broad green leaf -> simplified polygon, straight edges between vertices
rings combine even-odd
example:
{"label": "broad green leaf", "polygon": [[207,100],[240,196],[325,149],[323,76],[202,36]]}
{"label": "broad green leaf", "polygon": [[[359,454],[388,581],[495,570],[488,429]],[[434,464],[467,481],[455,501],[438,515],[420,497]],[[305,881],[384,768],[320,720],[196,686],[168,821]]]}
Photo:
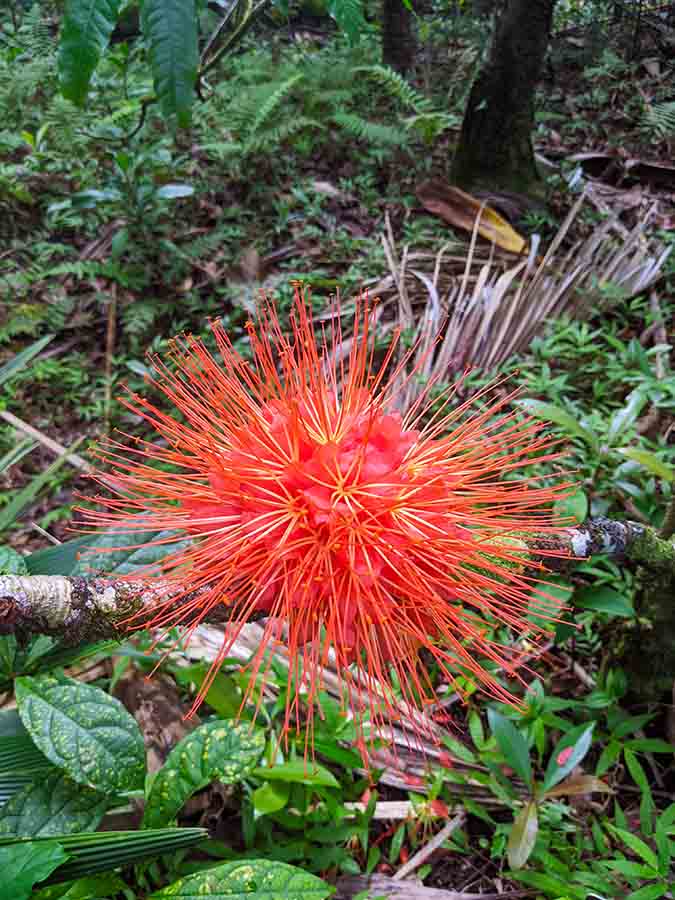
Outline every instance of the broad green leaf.
{"label": "broad green leaf", "polygon": [[46,776],[42,776],[16,793],[0,809],[0,833],[21,836],[41,836],[66,834],[96,830],[108,806],[107,798],[87,787],[79,785],[59,770],[54,770]]}
{"label": "broad green leaf", "polygon": [[546,791],[542,799],[550,799],[561,796],[575,796],[597,792],[602,793],[613,793],[613,789],[598,777],[591,775],[577,775],[564,781],[556,787]]}
{"label": "broad green leaf", "polygon": [[536,802],[530,801],[522,808],[516,817],[510,833],[507,848],[507,856],[510,867],[515,870],[523,867],[529,858],[534,848],[538,831],[538,816]]}
{"label": "broad green leaf", "polygon": [[142,736],[135,720],[118,701],[97,688],[68,679],[58,680],[49,676],[20,677],[16,681],[16,698],[22,721],[38,747],[53,764],[64,769],[77,783],[89,785],[102,793],[113,793],[142,787],[145,774],[145,750]]}
{"label": "broad green leaf", "polygon": [[574,524],[579,524],[584,522],[587,517],[589,508],[588,499],[586,494],[583,490],[579,489],[569,495],[558,500],[554,503],[554,513],[558,516],[572,519]]}
{"label": "broad green leaf", "polygon": [[528,787],[532,787],[533,779],[529,748],[525,738],[516,728],[510,720],[494,710],[488,709],[488,719],[491,730],[495,737],[500,750],[507,763],[525,783]]}
{"label": "broad green leaf", "polygon": [[175,117],[178,127],[189,127],[199,61],[198,42],[198,20],[194,0],[144,0],[141,6],[141,27],[148,49],[155,89],[164,116],[170,120]]}
{"label": "broad green leaf", "polygon": [[118,17],[121,0],[67,0],[61,30],[58,62],[61,91],[63,96],[81,106],[86,98],[91,77],[99,61],[102,52],[107,46]]}
{"label": "broad green leaf", "polygon": [[185,900],[201,900],[221,897],[233,900],[324,900],[334,892],[334,888],[316,876],[295,867],[276,861],[255,859],[229,863],[186,877],[151,895],[147,900],[164,900],[168,898],[181,898]]}
{"label": "broad green leaf", "polygon": [[668,482],[672,482],[675,478],[675,468],[671,467],[661,460],[652,452],[631,447],[619,448],[617,452],[647,468],[651,473]]}
{"label": "broad green leaf", "polygon": [[29,574],[25,557],[7,545],[0,545],[0,575],[25,575]]}
{"label": "broad green leaf", "polygon": [[635,612],[628,598],[624,595],[606,585],[601,585],[580,590],[574,593],[574,603],[577,607],[607,614],[618,617],[634,617]]}
{"label": "broad green leaf", "polygon": [[[207,839],[209,834],[204,828],[170,828],[149,830],[87,833],[62,836],[57,840],[69,858],[49,877],[48,884],[64,882],[110,870],[161,855],[173,853],[180,849],[190,847]],[[42,846],[54,846],[55,838],[35,838],[30,840],[0,835],[0,850],[8,849],[12,851],[21,846],[30,848],[37,855]],[[11,900],[16,900],[12,894]]]}
{"label": "broad green leaf", "polygon": [[328,769],[314,762],[299,760],[295,760],[268,767],[259,767],[253,770],[253,774],[268,781],[282,781],[294,783],[299,783],[312,786],[339,787],[339,783]]}
{"label": "broad green leaf", "polygon": [[[191,541],[177,536],[173,531],[133,530],[127,534],[111,531],[88,537],[86,551],[81,553],[70,574],[75,575],[90,575],[91,570],[102,571],[109,575],[126,575],[150,566],[170,553],[174,553],[190,545]],[[134,528],[134,520],[130,519],[129,527]]]}
{"label": "broad green leaf", "polygon": [[24,557],[29,574],[34,575],[69,575],[73,573],[76,567],[79,553],[97,539],[92,536],[86,535],[79,538],[37,551]]}
{"label": "broad green leaf", "polygon": [[252,795],[252,800],[254,808],[257,813],[262,815],[276,812],[285,807],[288,802],[290,795],[290,784],[280,781],[275,783],[270,782],[266,782],[260,787],[255,790]]}
{"label": "broad green leaf", "polygon": [[553,750],[547,767],[542,787],[544,791],[548,791],[562,780],[583,760],[591,746],[593,732],[595,722],[590,724],[577,726],[566,733]]}
{"label": "broad green leaf", "polygon": [[28,842],[16,845],[0,847],[0,864],[2,896],[12,900],[27,900],[31,897],[33,886],[46,878],[69,857],[57,841],[49,841],[39,846],[32,842]]}
{"label": "broad green leaf", "polygon": [[0,385],[12,377],[23,368],[38,354],[42,351],[49,342],[53,339],[54,335],[47,335],[32,344],[14,356],[0,368]]}
{"label": "broad green leaf", "polygon": [[156,827],[173,820],[189,797],[215,780],[228,784],[236,784],[253,771],[264,749],[264,735],[259,731],[253,731],[249,725],[244,723],[238,724],[228,720],[220,720],[200,726],[181,740],[171,752],[154,779],[146,804],[143,823],[146,828]]}
{"label": "broad green leaf", "polygon": [[525,412],[538,418],[551,422],[560,426],[567,432],[568,436],[575,436],[580,438],[596,450],[599,445],[598,437],[591,429],[582,425],[574,414],[569,413],[552,403],[547,403],[533,399],[521,399],[513,402]]}
{"label": "broad green leaf", "polygon": [[629,394],[623,407],[615,412],[610,422],[607,434],[607,444],[611,447],[619,436],[627,430],[632,428],[641,412],[647,400],[647,396],[641,388],[636,388]]}

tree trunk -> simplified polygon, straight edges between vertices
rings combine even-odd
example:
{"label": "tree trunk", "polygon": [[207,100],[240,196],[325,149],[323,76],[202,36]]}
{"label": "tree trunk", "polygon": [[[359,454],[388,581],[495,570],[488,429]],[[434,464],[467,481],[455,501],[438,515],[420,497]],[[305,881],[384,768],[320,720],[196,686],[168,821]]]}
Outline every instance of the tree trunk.
{"label": "tree trunk", "polygon": [[480,18],[488,18],[495,10],[496,0],[472,0],[471,9],[474,15]]}
{"label": "tree trunk", "polygon": [[543,194],[543,185],[536,168],[531,136],[534,125],[534,93],[548,45],[555,0],[506,0],[505,8],[498,15],[487,58],[471,90],[451,170],[452,181],[463,188],[505,189],[528,194]]}
{"label": "tree trunk", "polygon": [[384,63],[403,75],[410,70],[414,61],[416,43],[413,25],[413,13],[404,5],[403,0],[383,0],[382,21],[382,59]]}

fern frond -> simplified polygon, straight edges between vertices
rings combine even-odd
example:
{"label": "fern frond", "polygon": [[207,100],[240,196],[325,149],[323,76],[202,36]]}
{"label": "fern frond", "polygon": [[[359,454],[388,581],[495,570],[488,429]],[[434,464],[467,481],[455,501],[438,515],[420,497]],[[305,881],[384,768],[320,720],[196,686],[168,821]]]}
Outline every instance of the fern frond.
{"label": "fern frond", "polygon": [[662,139],[675,135],[675,101],[668,101],[648,106],[645,112],[642,125],[645,130],[656,134],[656,136]]}
{"label": "fern frond", "polygon": [[324,130],[325,126],[321,122],[302,116],[298,116],[281,122],[276,126],[265,130],[253,136],[247,141],[242,150],[242,156],[248,156],[282,144],[297,133],[311,129]]}
{"label": "fern frond", "polygon": [[401,75],[389,67],[378,65],[377,66],[359,67],[354,70],[355,73],[362,73],[367,75],[377,82],[392,97],[396,99],[408,108],[419,114],[431,112],[433,108],[432,102],[414,89]]}
{"label": "fern frond", "polygon": [[260,107],[250,127],[250,137],[253,138],[260,131],[262,127],[269,118],[280,105],[293,88],[303,77],[303,73],[297,73],[282,83]]}
{"label": "fern frond", "polygon": [[338,111],[331,116],[333,121],[346,131],[357,138],[374,144],[396,146],[406,143],[407,137],[405,133],[399,129],[392,126],[384,125],[366,120],[356,114],[343,111]]}

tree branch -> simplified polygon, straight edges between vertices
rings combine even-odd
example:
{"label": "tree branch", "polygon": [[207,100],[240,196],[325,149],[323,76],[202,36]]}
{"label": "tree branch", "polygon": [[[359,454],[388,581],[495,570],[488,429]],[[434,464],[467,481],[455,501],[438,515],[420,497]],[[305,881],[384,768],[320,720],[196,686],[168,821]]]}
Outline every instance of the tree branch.
{"label": "tree branch", "polygon": [[[182,594],[180,586],[170,583],[127,580],[105,577],[0,575],[0,634],[14,634],[21,636],[37,633],[55,636],[72,645],[103,639],[122,639],[127,631],[125,624],[132,616],[136,626],[152,619],[160,602],[164,604],[175,594],[177,609],[208,588],[188,594]],[[675,582],[675,543],[658,536],[654,530],[637,523],[618,521],[600,517],[586,521],[585,525],[534,538],[527,536],[532,562],[544,562],[549,569],[561,570],[580,560],[599,554],[665,574]],[[209,612],[204,621],[223,624],[231,619],[232,611],[225,605],[220,605]],[[263,618],[265,614],[261,613],[247,620]]]}

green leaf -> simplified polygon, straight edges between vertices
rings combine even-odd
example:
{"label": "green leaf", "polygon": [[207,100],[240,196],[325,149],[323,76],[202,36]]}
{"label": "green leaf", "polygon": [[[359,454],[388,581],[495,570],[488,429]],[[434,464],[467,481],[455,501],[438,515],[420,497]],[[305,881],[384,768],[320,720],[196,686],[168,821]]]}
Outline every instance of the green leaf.
{"label": "green leaf", "polygon": [[573,520],[573,524],[579,524],[584,522],[588,515],[589,505],[586,493],[583,490],[579,489],[566,496],[556,501],[554,505],[554,513],[558,516]]}
{"label": "green leaf", "polygon": [[31,897],[33,886],[43,880],[69,858],[58,842],[50,841],[38,846],[32,842],[11,846],[0,847],[0,871],[2,875],[2,890],[5,896],[14,900],[27,900]]}
{"label": "green leaf", "polygon": [[186,184],[166,184],[156,190],[156,196],[161,199],[171,200],[190,196],[194,194],[194,187]]}
{"label": "green leaf", "polygon": [[16,464],[28,454],[37,446],[37,442],[28,437],[20,441],[0,458],[0,474],[4,473],[12,466]]}
{"label": "green leaf", "polygon": [[[113,869],[161,855],[174,853],[179,849],[191,847],[208,839],[208,832],[202,828],[171,828],[150,830],[86,833],[61,836],[58,841],[68,856],[68,860],[49,877],[48,884],[63,882]],[[17,847],[30,847],[35,854],[43,846],[54,846],[54,838],[36,838],[31,840],[0,835],[0,848],[13,850]]]}
{"label": "green leaf", "polygon": [[629,394],[623,407],[615,412],[609,424],[607,435],[607,444],[611,447],[619,436],[627,430],[632,428],[641,412],[648,398],[642,388],[636,388]]}
{"label": "green leaf", "polygon": [[67,0],[62,21],[58,63],[61,89],[63,96],[81,106],[86,98],[91,77],[99,61],[102,52],[107,46],[118,17],[121,0]]}
{"label": "green leaf", "polygon": [[144,0],[141,6],[141,27],[148,49],[155,89],[164,116],[169,120],[175,118],[179,127],[189,127],[199,61],[197,15],[194,0]]}
{"label": "green leaf", "polygon": [[0,511],[0,533],[12,525],[24,509],[32,503],[44,486],[48,484],[57,470],[68,461],[68,457],[84,439],[80,437],[46,469],[35,477],[13,497],[11,501]]}
{"label": "green leaf", "polygon": [[147,800],[143,822],[144,827],[154,827],[172,821],[189,797],[215,780],[228,784],[234,784],[240,781],[253,770],[264,749],[264,735],[259,731],[252,731],[248,724],[220,720],[202,725],[181,740],[171,752],[162,768],[155,777]]}
{"label": "green leaf", "polygon": [[488,709],[488,716],[489,725],[495,737],[500,750],[507,763],[525,783],[531,789],[533,782],[533,778],[528,745],[525,738],[516,728],[511,721],[493,709]]}
{"label": "green leaf", "polygon": [[507,856],[510,867],[515,870],[523,867],[529,858],[534,848],[538,831],[538,816],[536,803],[532,801],[527,803],[515,818],[509,837],[507,848]]}
{"label": "green leaf", "polygon": [[314,762],[299,760],[293,760],[270,767],[257,767],[252,774],[269,781],[282,781],[294,783],[299,783],[312,786],[339,787],[339,783],[328,769]]}
{"label": "green leaf", "polygon": [[625,900],[657,900],[665,895],[669,890],[669,885],[665,882],[661,882],[655,884],[647,885],[636,890],[627,895]]}
{"label": "green leaf", "polygon": [[334,20],[338,26],[346,35],[349,41],[352,45],[357,43],[362,33],[367,27],[363,12],[362,0],[330,0],[328,7],[328,13]]}
{"label": "green leaf", "polygon": [[656,855],[652,849],[640,838],[630,832],[612,825],[608,823],[607,826],[612,833],[627,846],[649,866],[658,872],[658,860]]}
{"label": "green leaf", "polygon": [[16,738],[14,737],[29,739],[28,734],[21,720],[17,710],[13,709],[9,710],[0,710],[0,747],[4,746],[4,739],[9,737]]}
{"label": "green leaf", "polygon": [[463,743],[457,739],[449,735],[444,735],[442,739],[444,744],[450,752],[451,756],[463,762],[471,764],[475,764],[477,761],[476,755]]}
{"label": "green leaf", "polygon": [[288,802],[290,795],[290,784],[281,781],[276,783],[266,782],[260,787],[255,790],[252,795],[252,800],[254,808],[257,813],[262,815],[276,812],[285,807]]}
{"label": "green leaf", "polygon": [[554,876],[538,872],[525,871],[523,872],[519,871],[512,873],[514,878],[525,884],[546,892],[549,896],[559,898],[574,898],[574,900],[590,900],[587,890],[573,885],[568,882]]}
{"label": "green leaf", "polygon": [[647,468],[653,474],[668,482],[672,482],[675,478],[675,469],[662,461],[652,452],[631,447],[619,448],[617,452]]}
{"label": "green leaf", "polygon": [[71,575],[76,567],[79,553],[87,546],[97,540],[88,534],[79,538],[37,551],[24,557],[29,574],[34,575]]}
{"label": "green leaf", "polygon": [[89,788],[77,784],[60,770],[55,770],[19,791],[0,808],[0,833],[21,836],[42,836],[74,833],[96,830],[107,808],[107,798]]}
{"label": "green leaf", "polygon": [[533,399],[514,400],[515,405],[519,406],[523,411],[533,416],[561,426],[569,436],[577,436],[594,449],[598,449],[599,443],[597,436],[591,429],[582,425],[576,416],[567,412],[554,404],[544,402]]}
{"label": "green leaf", "polygon": [[546,792],[560,782],[583,760],[591,746],[594,723],[577,726],[566,733],[553,750],[547,767],[542,788]]}
{"label": "green leaf", "polygon": [[284,863],[268,860],[246,860],[224,864],[179,880],[157,892],[151,894],[148,900],[163,900],[176,897],[185,900],[201,900],[220,897],[236,900],[324,900],[335,890],[316,876]]}
{"label": "green leaf", "polygon": [[635,616],[635,612],[629,600],[626,596],[607,586],[601,585],[576,591],[574,595],[574,602],[577,607],[607,614],[611,616],[631,618]]}
{"label": "green leaf", "polygon": [[600,776],[607,772],[611,766],[615,763],[620,756],[622,751],[622,744],[618,741],[611,739],[603,750],[596,766],[596,775]]}
{"label": "green leaf", "polygon": [[604,865],[611,870],[619,872],[623,875],[632,878],[643,878],[653,879],[656,874],[652,868],[643,864],[638,863],[623,859],[605,861]]}
{"label": "green leaf", "polygon": [[16,681],[16,698],[22,721],[38,747],[52,763],[63,769],[78,783],[89,785],[103,793],[113,793],[142,787],[145,774],[145,750],[142,736],[135,720],[118,701],[97,688],[68,679],[59,680],[49,676],[20,677]]}
{"label": "green leaf", "polygon": [[[190,540],[178,537],[177,533],[169,531],[135,530],[126,536],[129,546],[124,546],[125,535],[120,535],[120,528],[94,536],[88,536],[86,552],[81,553],[70,574],[75,575],[87,575],[91,573],[92,568],[110,575],[124,575],[133,573],[153,564],[167,555],[178,551],[190,545]],[[129,527],[133,528],[135,524],[133,517],[129,522]],[[176,537],[175,541],[170,540],[172,536]]]}
{"label": "green leaf", "polygon": [[126,883],[117,875],[113,873],[105,873],[78,879],[70,885],[54,885],[40,889],[33,895],[33,900],[102,900],[113,897],[124,896],[128,889]]}
{"label": "green leaf", "polygon": [[26,558],[8,545],[0,545],[0,575],[25,575],[29,574],[26,562]]}
{"label": "green leaf", "polygon": [[54,335],[47,335],[32,344],[14,356],[0,368],[0,385],[11,378],[29,363],[36,355],[40,353],[49,342],[53,339]]}
{"label": "green leaf", "polygon": [[632,751],[656,753],[664,753],[675,754],[675,744],[670,743],[661,739],[655,738],[636,738],[625,741],[625,746]]}

